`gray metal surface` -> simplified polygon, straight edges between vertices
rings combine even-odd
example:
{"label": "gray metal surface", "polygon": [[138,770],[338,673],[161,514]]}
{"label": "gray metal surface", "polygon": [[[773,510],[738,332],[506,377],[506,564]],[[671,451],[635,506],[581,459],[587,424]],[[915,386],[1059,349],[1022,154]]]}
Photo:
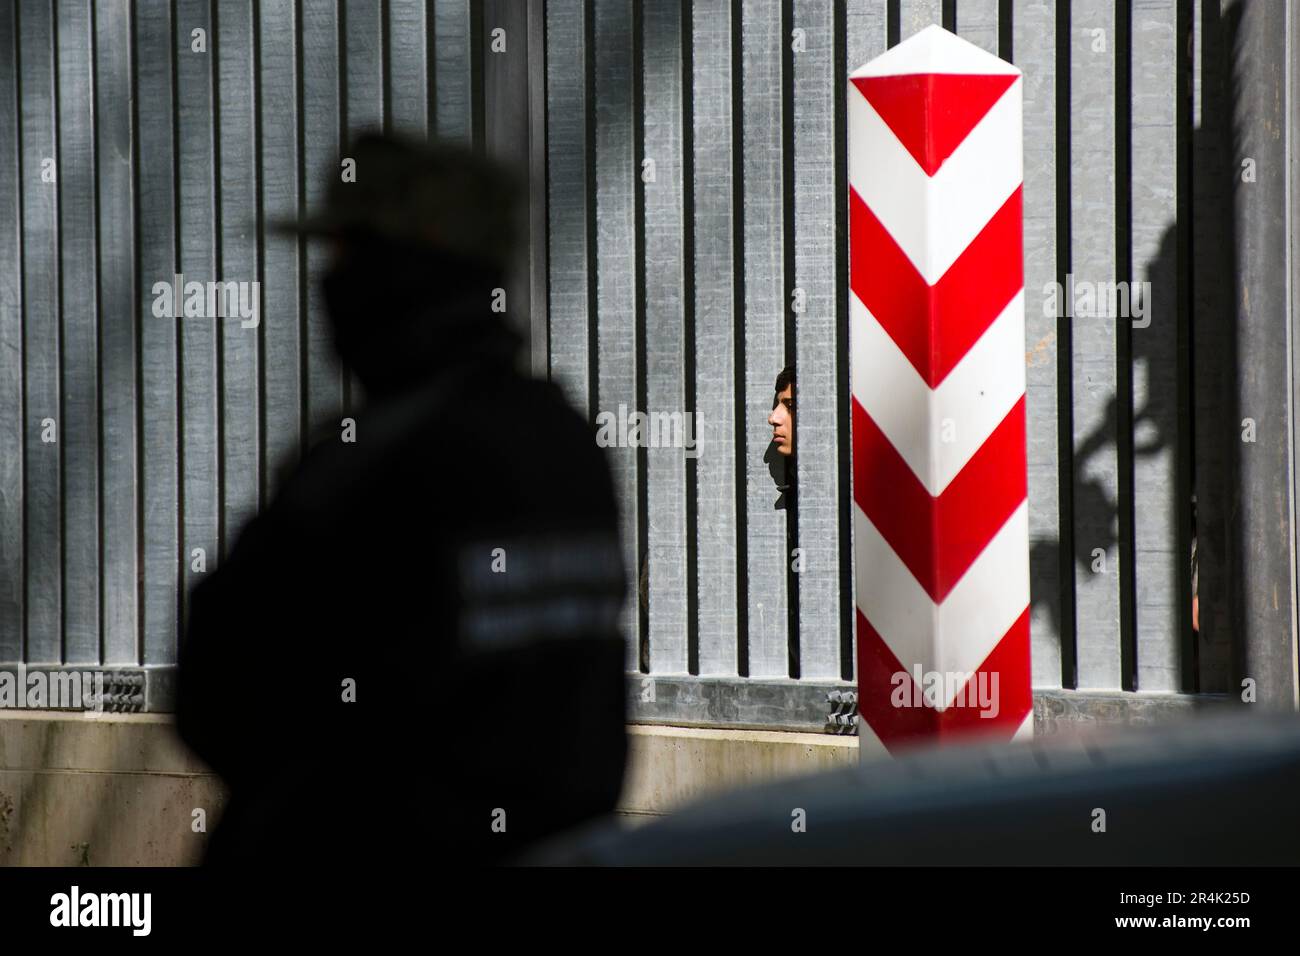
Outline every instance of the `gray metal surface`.
{"label": "gray metal surface", "polygon": [[999,0],[963,0],[956,8],[955,33],[989,53],[999,56]]}
{"label": "gray metal surface", "polygon": [[905,40],[917,32],[932,24],[943,25],[943,0],[897,0],[900,33],[899,40]]}
{"label": "gray metal surface", "polygon": [[[80,4],[27,0],[0,10],[0,351],[21,359],[0,363],[0,660],[165,665],[174,659],[181,594],[193,581],[191,549],[202,546],[211,569],[311,436],[334,431],[354,388],[336,366],[317,286],[325,251],[264,231],[265,222],[318,204],[343,135],[375,124],[451,136],[526,162],[534,187],[526,279],[510,292],[528,301],[533,354],[584,412],[695,412],[700,458],[687,462],[679,449],[610,448],[633,598],[625,612],[629,671],[784,681],[795,667],[812,688],[853,673],[844,571],[853,544],[839,511],[852,490],[841,466],[848,404],[836,364],[848,346],[841,75],[948,12],[958,33],[1024,70],[1026,349],[1034,687],[1120,689],[1124,667],[1140,691],[1222,692],[1233,688],[1233,636],[1243,635],[1248,670],[1269,673],[1269,698],[1294,696],[1290,495],[1289,358],[1283,326],[1287,196],[1284,141],[1258,138],[1263,123],[1286,125],[1255,107],[1233,141],[1231,103],[1295,112],[1294,99],[1269,100],[1262,85],[1296,50],[1281,21],[1248,21],[1248,71],[1230,83],[1237,3],[1199,3],[1181,28],[1174,0],[1135,3],[1126,22],[1109,2],[809,0],[635,4],[628,0],[551,0],[542,8],[452,0],[241,4]],[[154,316],[152,286],[181,270],[189,280],[261,281],[260,325]],[[1069,272],[1079,280],[1152,282],[1147,327],[1123,329],[1120,320],[1043,315],[1044,286]],[[791,359],[799,365],[798,493],[782,511],[766,455],[774,375]],[[1198,491],[1202,637],[1190,641],[1187,496]],[[526,59],[491,61],[491,31],[508,15],[508,49]],[[1190,117],[1176,109],[1179,70],[1190,65]],[[1258,181],[1240,184],[1239,159],[1254,156]],[[1259,423],[1256,443],[1237,442],[1246,416]],[[194,28],[206,29],[207,52],[190,50]],[[44,418],[55,420],[57,442],[41,441]],[[655,181],[642,183],[642,158],[655,160]],[[41,181],[45,159],[55,161],[58,183]],[[1105,550],[1105,572],[1092,572],[1093,547]]]}
{"label": "gray metal surface", "polygon": [[[337,54],[340,42],[340,22],[333,4],[307,4],[302,11],[301,118],[302,122],[303,196],[306,208],[317,209],[326,194],[326,175],[340,175],[334,167],[340,153],[341,106],[338,94],[341,68]],[[337,434],[344,400],[343,375],[333,349],[318,280],[326,265],[327,251],[318,243],[307,243],[305,259],[307,272],[305,295],[306,310],[304,376],[308,413],[305,425],[309,437],[317,437],[327,428]],[[281,463],[269,458],[268,465],[277,469]]]}
{"label": "gray metal surface", "polygon": [[[260,380],[241,378],[245,407],[259,408],[265,432],[259,434],[256,419],[247,420],[247,439],[252,449],[242,458],[243,478],[258,483],[248,497],[256,502],[259,490],[265,501],[275,490],[274,475],[288,462],[296,460],[303,443],[302,410],[308,384],[303,375],[306,319],[301,292],[304,280],[303,243],[294,235],[263,233],[259,250],[257,224],[246,208],[235,207],[230,212],[241,220],[236,235],[262,260],[247,262],[247,275],[255,275],[260,265],[262,308],[258,329],[243,329],[237,324],[227,330],[226,355],[229,370],[232,345],[239,349],[244,369],[260,370]],[[249,179],[258,186],[262,217],[268,222],[296,218],[303,175],[320,178],[320,163],[303,165],[303,146],[299,141],[300,120],[305,120],[297,95],[297,80],[303,65],[296,45],[282,39],[297,36],[296,10],[288,5],[261,5],[255,51],[260,93],[257,118],[260,140],[258,175]],[[231,475],[231,441],[227,441],[226,475]],[[227,513],[227,546],[233,528]],[[229,263],[229,246],[223,246],[223,254]],[[236,228],[223,217],[227,229]],[[227,485],[227,501],[234,500]]]}
{"label": "gray metal surface", "polygon": [[[643,98],[644,105],[643,156],[653,164],[653,176],[642,176],[644,207],[646,327],[655,337],[643,347],[646,373],[644,410],[648,415],[675,414],[685,410],[686,307],[686,273],[683,212],[683,29],[680,4],[651,4],[644,7]],[[650,668],[657,673],[686,673],[688,669],[687,626],[686,449],[675,447],[650,448],[645,451],[648,592],[655,596],[648,609]]]}
{"label": "gray metal surface", "polygon": [[138,101],[153,104],[153,112],[137,109],[138,261],[140,284],[136,309],[140,356],[139,416],[142,428],[137,453],[142,482],[135,499],[142,531],[142,661],[164,664],[175,660],[183,555],[180,522],[179,450],[181,422],[179,412],[179,323],[153,315],[151,285],[177,272],[177,243],[175,105],[173,78],[177,53],[171,11],[163,5],[141,5],[134,21]]}
{"label": "gray metal surface", "polygon": [[389,0],[387,8],[387,30],[389,54],[389,74],[397,79],[389,85],[389,119],[393,129],[417,136],[427,135],[432,112],[429,103],[431,71],[429,50],[430,22],[433,12],[423,0]]}
{"label": "gray metal surface", "polygon": [[798,557],[788,553],[787,564],[799,568],[794,577],[798,590],[798,673],[801,678],[838,678],[841,674],[840,539],[840,504],[851,491],[840,483],[841,434],[847,434],[848,420],[840,414],[846,400],[847,382],[841,381],[837,359],[841,337],[837,309],[837,198],[835,137],[837,92],[844,79],[837,75],[834,53],[836,26],[832,0],[808,0],[794,4],[794,22],[804,33],[803,50],[792,52],[793,116],[792,134],[794,270],[792,283],[802,296],[802,310],[794,313],[795,360],[799,371],[796,406],[798,470]]}
{"label": "gray metal surface", "polygon": [[473,93],[476,83],[471,66],[471,0],[433,0],[433,13],[435,23],[434,56],[436,109],[434,126],[438,136],[467,144],[472,142],[474,128],[472,114]]}
{"label": "gray metal surface", "polygon": [[1230,218],[1231,180],[1240,174],[1229,151],[1230,101],[1227,80],[1227,26],[1221,19],[1218,0],[1194,3],[1191,106],[1192,166],[1192,244],[1190,289],[1195,341],[1192,354],[1194,441],[1196,449],[1195,477],[1199,574],[1200,634],[1195,646],[1197,687],[1202,691],[1226,692],[1232,685],[1232,644],[1235,627],[1230,608],[1237,599],[1230,585],[1230,556],[1231,470],[1236,467],[1238,441],[1243,434],[1234,383],[1237,355],[1232,314]]}
{"label": "gray metal surface", "polygon": [[693,211],[693,249],[695,342],[695,406],[701,452],[695,463],[696,553],[698,668],[701,675],[738,675],[737,603],[741,580],[737,572],[738,518],[737,421],[735,406],[738,332],[735,216],[740,199],[733,154],[740,133],[733,122],[738,105],[734,98],[738,82],[730,6],[725,0],[706,0],[692,7]]}
{"label": "gray metal surface", "polygon": [[[1060,414],[1069,407],[1069,395],[1061,395],[1061,324],[1070,321],[1039,308],[1044,288],[1058,280],[1058,220],[1059,183],[1056,157],[1058,144],[1057,90],[1058,78],[1056,12],[1054,3],[1021,1],[1012,11],[1012,60],[1023,72],[1024,104],[1023,129],[1023,226],[1025,285],[1026,425],[1031,574],[1031,658],[1033,687],[1062,687],[1062,642],[1073,638],[1073,615],[1064,616],[1062,594],[1062,567],[1071,568],[1071,558],[1062,536]],[[1072,574],[1066,581],[1072,589]]]}
{"label": "gray metal surface", "polygon": [[[636,183],[640,172],[633,125],[633,42],[632,5],[626,0],[602,0],[594,6],[595,66],[595,183],[597,321],[596,352],[597,382],[596,411],[618,415],[620,403],[630,412],[638,408],[636,320],[636,268],[640,252],[636,230]],[[606,449],[620,506],[620,530],[631,597],[623,609],[621,625],[628,638],[627,668],[633,672],[641,668],[641,625],[637,598],[643,555],[639,553],[639,522],[643,520],[637,490],[637,449],[619,446]]]}
{"label": "gray metal surface", "polygon": [[[217,263],[218,197],[216,193],[217,151],[214,124],[217,42],[210,0],[178,0],[175,24],[177,120],[178,177],[177,224],[179,251],[178,270],[188,283],[220,280]],[[217,335],[221,327],[214,319],[187,317],[176,320],[179,341],[180,445],[181,496],[180,501],[182,617],[186,614],[188,592],[200,581],[200,567],[213,568],[220,562],[219,534],[220,474]],[[192,39],[192,30],[205,31],[207,53],[195,52]],[[145,276],[147,284],[166,280],[166,276]]]}
{"label": "gray metal surface", "polygon": [[[325,253],[264,228],[318,202],[337,159],[341,131],[383,124],[386,104],[395,123],[423,132],[440,119],[448,131],[471,131],[470,70],[471,5],[414,1],[260,5],[179,0],[175,5],[107,0],[98,4],[32,1],[0,8],[0,353],[0,582],[0,662],[169,665],[174,660],[185,594],[201,574],[214,570],[244,524],[273,494],[281,469],[298,458],[310,429],[336,429],[345,395],[316,285]],[[243,328],[238,318],[155,316],[155,287],[180,272],[188,281],[260,282],[258,325]],[[203,548],[207,572],[193,570],[195,548]],[[519,159],[529,160],[526,131]]]}
{"label": "gray metal surface", "polygon": [[59,441],[62,456],[63,484],[60,501],[63,523],[63,651],[56,659],[79,663],[99,660],[99,421],[97,227],[95,204],[96,175],[93,112],[93,38],[90,5],[60,1],[57,5],[57,102],[58,224],[60,317],[59,350],[61,363]]}
{"label": "gray metal surface", "polygon": [[546,112],[549,230],[549,307],[550,317],[549,378],[560,385],[569,401],[585,416],[595,417],[590,405],[589,339],[594,320],[588,309],[595,277],[590,274],[589,224],[593,219],[587,159],[590,149],[587,134],[589,108],[587,93],[588,62],[595,52],[587,48],[584,31],[588,25],[582,4],[547,4],[546,45],[546,87],[552,106]]}
{"label": "gray metal surface", "polygon": [[138,575],[140,544],[137,496],[141,476],[136,452],[138,438],[137,391],[139,331],[135,297],[137,225],[133,208],[137,195],[133,178],[135,118],[120,105],[130,102],[134,72],[132,30],[128,0],[117,0],[100,6],[95,17],[95,70],[96,154],[99,206],[100,377],[102,446],[101,507],[102,656],[97,661],[137,661],[140,618]]}
{"label": "gray metal surface", "polygon": [[[287,87],[295,63],[288,50],[257,51],[253,9],[228,5],[220,8],[216,36],[219,162],[219,232],[218,275],[223,281],[256,282],[260,268],[257,214],[260,184],[263,204],[277,214],[292,210],[295,167],[292,134],[297,130],[293,107],[263,125],[262,156],[257,154],[258,105],[254,95],[255,71],[270,67],[272,72],[260,74],[272,103],[293,103]],[[293,242],[269,247],[261,289],[262,313],[255,328],[242,320],[221,320],[219,326],[220,517],[221,561],[233,545],[236,534],[259,509],[262,447],[261,420],[265,410],[267,446],[272,451],[297,445],[297,362],[285,366],[283,349],[276,349],[263,377],[259,340],[266,332],[297,328],[296,259]],[[262,409],[261,378],[276,386]],[[280,22],[281,35],[292,35],[292,22]],[[274,64],[280,60],[278,85]]]}
{"label": "gray metal surface", "polygon": [[[24,446],[25,440],[22,362],[0,361],[0,659],[18,661],[23,655],[25,577],[23,537],[24,501],[21,491],[24,480]],[[0,140],[0,265],[0,354],[21,356],[23,345],[23,299],[21,257],[23,236],[20,208],[22,184],[19,175],[21,157],[18,137],[7,136]],[[0,129],[15,130],[19,128],[18,42],[17,8],[13,5],[0,5]]]}
{"label": "gray metal surface", "polygon": [[747,587],[748,677],[789,676],[789,551],[786,511],[776,506],[791,496],[778,493],[768,463],[775,463],[777,476],[784,484],[787,467],[771,443],[772,430],[766,419],[772,409],[776,374],[787,364],[785,252],[783,177],[783,47],[785,43],[780,0],[743,0],[740,49],[742,127],[739,138],[742,174],[744,291],[743,400],[737,411],[744,416],[740,430],[745,480],[745,518],[741,529],[746,537],[743,578]]}
{"label": "gray metal surface", "polygon": [[26,626],[23,648],[26,661],[55,662],[62,660],[63,573],[62,504],[62,444],[42,441],[48,419],[61,427],[58,207],[57,190],[41,175],[47,159],[57,168],[53,31],[53,13],[48,3],[26,2],[19,7],[19,103],[20,165],[14,172],[20,182],[22,228],[21,245],[23,313],[22,317],[25,450],[22,487],[6,489],[6,494],[25,502],[25,526],[23,534]]}
{"label": "gray metal surface", "polygon": [[[527,6],[505,0],[485,0],[482,6],[488,50],[483,56],[483,88],[485,101],[494,105],[484,113],[484,149],[495,157],[509,160],[525,180],[531,153],[530,131],[529,58]],[[545,341],[544,326],[534,335],[530,305],[529,250],[525,240],[515,251],[515,269],[505,282],[507,320],[527,342]],[[521,236],[528,236],[530,211],[525,203],[520,210],[516,226]],[[521,360],[526,369],[532,362],[531,350]],[[404,85],[401,80],[394,80],[394,86]]]}
{"label": "gray metal surface", "polygon": [[[1076,605],[1078,687],[1115,688],[1121,687],[1120,575],[1126,573],[1128,557],[1119,546],[1117,318],[1076,315],[1071,324],[1072,369],[1074,554]],[[1114,4],[1101,0],[1074,0],[1069,7],[1070,69],[1070,231],[1068,235],[1070,272],[1077,282],[1108,283],[1116,281],[1116,136],[1115,93],[1117,50]],[[1068,284],[1064,298],[1071,298]]]}
{"label": "gray metal surface", "polygon": [[[820,732],[827,731],[828,693],[857,691],[853,681],[778,678],[737,681],[728,678],[685,675],[632,674],[627,677],[627,710],[630,722],[680,726]],[[1232,704],[1236,698],[1219,695],[1066,690],[1055,688],[1035,688],[1033,695],[1035,734],[1049,734],[1078,725],[1165,724],[1178,721],[1201,711],[1216,711]]]}
{"label": "gray metal surface", "polygon": [[1295,386],[1293,358],[1293,263],[1296,233],[1292,158],[1288,154],[1298,112],[1289,80],[1285,53],[1300,41],[1300,22],[1290,4],[1240,4],[1240,16],[1231,49],[1233,92],[1240,107],[1232,130],[1232,156],[1253,159],[1257,173],[1253,182],[1234,177],[1234,288],[1238,354],[1238,397],[1241,413],[1257,422],[1255,441],[1239,445],[1238,486],[1232,500],[1239,530],[1239,602],[1236,606],[1239,640],[1234,684],[1253,680],[1261,705],[1292,710],[1300,704],[1296,667],[1295,553],[1278,544],[1294,540],[1292,392]]}
{"label": "gray metal surface", "polygon": [[1179,46],[1176,0],[1153,0],[1134,8],[1132,37],[1131,194],[1129,281],[1150,283],[1145,316],[1131,325],[1131,360],[1133,424],[1133,485],[1142,507],[1133,508],[1136,648],[1136,687],[1153,691],[1183,689],[1182,666],[1191,633],[1190,597],[1180,585],[1191,546],[1179,527],[1190,515],[1190,490],[1182,463],[1191,453],[1180,439],[1180,386],[1187,377],[1179,356],[1179,266],[1177,190],[1181,163],[1178,122]]}

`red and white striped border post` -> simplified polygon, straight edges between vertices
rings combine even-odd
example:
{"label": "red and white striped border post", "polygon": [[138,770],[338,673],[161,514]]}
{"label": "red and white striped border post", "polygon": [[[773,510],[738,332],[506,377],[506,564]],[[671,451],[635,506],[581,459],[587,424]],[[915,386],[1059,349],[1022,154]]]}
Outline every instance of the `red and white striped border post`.
{"label": "red and white striped border post", "polygon": [[1022,216],[1022,78],[1019,70],[938,26],[930,26],[850,74],[847,103],[850,223],[850,323],[855,570],[860,732],[863,755],[981,730],[1009,739],[1032,733],[1030,650]]}

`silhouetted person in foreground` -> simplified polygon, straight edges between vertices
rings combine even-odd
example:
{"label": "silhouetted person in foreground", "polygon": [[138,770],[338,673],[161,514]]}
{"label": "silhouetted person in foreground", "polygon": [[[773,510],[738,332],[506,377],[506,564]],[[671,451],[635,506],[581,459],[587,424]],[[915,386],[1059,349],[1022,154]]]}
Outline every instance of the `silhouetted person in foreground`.
{"label": "silhouetted person in foreground", "polygon": [[612,482],[592,430],[553,386],[516,372],[521,339],[493,309],[512,250],[518,188],[511,176],[459,149],[369,135],[352,144],[356,182],[333,182],[324,214],[295,228],[332,238],[335,259],[322,282],[338,351],[365,389],[366,405],[312,449],[266,509],[244,529],[228,558],[193,591],[187,633],[180,650],[178,722],[181,735],[226,781],[233,796],[208,845],[208,863],[297,867],[361,884],[413,867],[504,861],[532,842],[614,808],[625,764],[623,644],[616,621],[625,593]]}

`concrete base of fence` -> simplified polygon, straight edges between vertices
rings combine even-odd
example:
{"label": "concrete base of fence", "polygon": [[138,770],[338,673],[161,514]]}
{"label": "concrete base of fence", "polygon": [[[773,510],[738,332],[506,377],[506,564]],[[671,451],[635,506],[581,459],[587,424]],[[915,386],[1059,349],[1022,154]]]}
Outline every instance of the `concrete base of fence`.
{"label": "concrete base of fence", "polygon": [[659,815],[700,797],[727,790],[803,774],[813,773],[856,763],[858,756],[858,738],[824,734],[769,731],[631,725],[629,729],[629,763],[618,811],[630,817]]}
{"label": "concrete base of fence", "polygon": [[170,716],[150,714],[119,714],[92,716],[56,712],[0,711],[0,865],[109,866],[161,866],[194,864],[201,857],[207,834],[193,832],[194,809],[204,809],[209,833],[219,816],[225,798],[220,780],[194,757],[176,736]]}
{"label": "concrete base of fence", "polygon": [[[200,860],[208,835],[193,831],[194,810],[204,809],[208,833],[216,826],[226,798],[220,779],[192,755],[176,736],[171,718],[164,714],[107,714],[92,716],[64,712],[0,711],[0,865],[188,866]],[[627,820],[650,819],[707,795],[858,763],[858,738],[821,733],[635,724],[629,726],[629,763],[618,812]],[[1223,706],[1223,699],[1184,696],[1044,691],[1035,694],[1035,731],[1040,738],[1095,724],[1151,724],[1191,718],[1196,712]]]}

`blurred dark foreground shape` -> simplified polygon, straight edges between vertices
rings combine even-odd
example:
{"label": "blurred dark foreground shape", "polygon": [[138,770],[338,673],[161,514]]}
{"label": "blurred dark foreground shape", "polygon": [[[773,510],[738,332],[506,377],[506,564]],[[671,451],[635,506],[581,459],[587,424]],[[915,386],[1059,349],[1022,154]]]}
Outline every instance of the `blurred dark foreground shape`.
{"label": "blurred dark foreground shape", "polygon": [[353,144],[357,182],[340,184],[335,165],[326,210],[295,228],[331,237],[335,256],[323,286],[340,356],[365,388],[366,404],[325,433],[220,563],[193,592],[179,661],[178,726],[185,741],[225,779],[232,797],[208,845],[208,862],[314,871],[354,885],[410,865],[491,862],[614,807],[625,763],[623,645],[616,624],[624,593],[615,500],[607,466],[589,425],[553,386],[516,372],[521,339],[492,308],[515,242],[511,229],[519,188],[505,172],[457,148],[367,135]]}
{"label": "blurred dark foreground shape", "polygon": [[[525,861],[537,865],[1129,865],[1296,865],[1300,859],[1300,716],[1251,714],[1196,718],[1171,728],[1109,729],[1072,738],[1049,737],[1022,744],[972,745],[918,750],[890,759],[710,798],[654,823],[632,828],[611,819],[542,846]],[[806,830],[797,833],[792,825],[801,809]]]}

